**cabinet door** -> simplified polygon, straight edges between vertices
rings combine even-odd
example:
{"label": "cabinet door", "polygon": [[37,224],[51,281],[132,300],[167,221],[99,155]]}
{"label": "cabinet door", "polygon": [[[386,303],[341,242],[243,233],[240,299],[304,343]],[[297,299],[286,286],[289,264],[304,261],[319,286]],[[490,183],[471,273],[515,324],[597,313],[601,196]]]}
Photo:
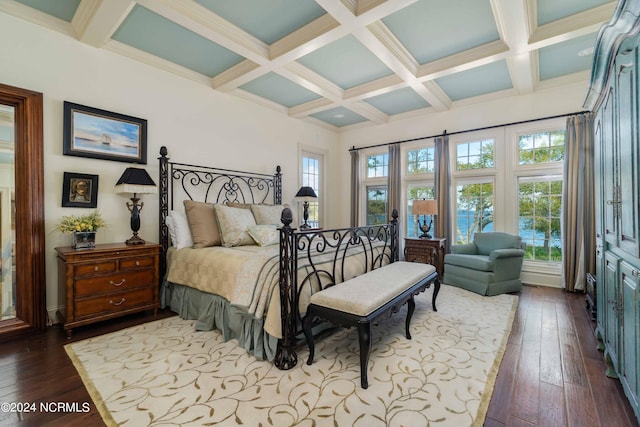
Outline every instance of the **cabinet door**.
{"label": "cabinet door", "polygon": [[605,295],[606,299],[605,322],[605,342],[610,361],[617,372],[619,368],[619,358],[618,360],[621,327],[620,314],[621,310],[620,283],[618,279],[619,259],[611,253],[606,252],[604,261],[605,265]]}
{"label": "cabinet door", "polygon": [[639,281],[640,267],[635,267],[628,263],[623,261],[620,265],[622,288],[623,309],[622,328],[621,380],[631,394],[636,397],[636,403],[640,391],[639,387],[640,377],[639,366],[640,351],[638,348],[640,345],[640,313],[638,293],[640,289],[638,285]]}
{"label": "cabinet door", "polygon": [[606,305],[607,297],[606,293],[607,285],[605,281],[604,257],[603,242],[599,237],[596,241],[596,287],[597,285],[596,294],[597,294],[596,301],[597,311],[596,309],[597,323],[598,327],[601,333],[605,333],[606,316],[607,304]]}
{"label": "cabinet door", "polygon": [[618,115],[618,138],[617,157],[619,180],[614,188],[613,208],[617,209],[618,225],[619,226],[617,244],[621,249],[635,257],[640,256],[638,241],[638,191],[637,182],[638,176],[637,129],[638,125],[637,120],[638,113],[637,98],[637,48],[618,55],[616,59]]}
{"label": "cabinet door", "polygon": [[601,181],[602,189],[602,196],[604,200],[603,210],[604,236],[606,242],[617,246],[617,206],[615,203],[615,188],[617,184],[616,171],[616,147],[614,135],[614,95],[613,88],[610,89],[602,108],[602,136],[601,141],[602,177]]}

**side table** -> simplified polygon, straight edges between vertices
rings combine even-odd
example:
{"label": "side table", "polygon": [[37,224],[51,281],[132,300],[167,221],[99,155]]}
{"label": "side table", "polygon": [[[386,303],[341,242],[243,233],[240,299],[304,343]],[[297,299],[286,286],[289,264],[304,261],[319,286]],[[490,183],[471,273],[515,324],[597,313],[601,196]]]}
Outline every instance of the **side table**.
{"label": "side table", "polygon": [[405,247],[404,251],[405,255],[405,260],[409,262],[418,262],[430,264],[436,267],[436,270],[441,280],[442,279],[444,270],[444,257],[446,249],[446,238],[442,237],[426,238],[411,238],[407,237],[405,240]]}

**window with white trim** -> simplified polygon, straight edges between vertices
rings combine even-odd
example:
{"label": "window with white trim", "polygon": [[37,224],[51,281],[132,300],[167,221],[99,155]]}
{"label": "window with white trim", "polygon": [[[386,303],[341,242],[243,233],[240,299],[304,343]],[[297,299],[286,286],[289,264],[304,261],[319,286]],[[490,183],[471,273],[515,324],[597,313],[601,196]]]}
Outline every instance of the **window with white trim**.
{"label": "window with white trim", "polygon": [[518,200],[518,233],[527,244],[525,259],[529,260],[561,263],[562,257],[561,221],[564,153],[565,155],[565,130],[553,130],[518,135],[518,163],[516,167]]}
{"label": "window with white trim", "polygon": [[434,177],[435,167],[435,150],[433,145],[433,141],[423,141],[419,146],[411,147],[407,147],[405,159],[404,177],[406,185],[406,199],[404,202],[406,217],[405,232],[407,237],[416,237],[420,235],[419,225],[419,221],[429,220],[426,218],[419,218],[412,214],[413,200],[420,199],[435,199]]}
{"label": "window with white trim", "polygon": [[[320,227],[320,211],[319,207],[322,196],[321,180],[323,155],[307,152],[302,152],[301,185],[312,187],[318,197],[315,201],[309,202],[308,215],[309,213],[308,223],[311,227],[316,228]],[[299,210],[299,218],[302,218],[303,213],[301,207]]]}
{"label": "window with white trim", "polygon": [[372,225],[388,223],[389,214],[388,203],[388,188],[387,184],[388,176],[388,153],[385,151],[370,154],[366,156],[366,177],[363,181],[365,198],[365,225]]}

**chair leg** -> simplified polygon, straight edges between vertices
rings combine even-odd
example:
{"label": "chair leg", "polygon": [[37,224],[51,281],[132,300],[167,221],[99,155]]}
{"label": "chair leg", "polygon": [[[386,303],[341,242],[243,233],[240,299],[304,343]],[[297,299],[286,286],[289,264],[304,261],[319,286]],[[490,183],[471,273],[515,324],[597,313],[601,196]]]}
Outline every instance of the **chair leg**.
{"label": "chair leg", "polygon": [[360,350],[361,386],[364,390],[368,388],[367,371],[369,356],[370,351],[372,346],[371,341],[371,326],[370,322],[362,322],[358,324],[358,331]]}
{"label": "chair leg", "polygon": [[407,302],[408,306],[407,310],[407,314],[405,323],[406,337],[407,339],[411,339],[410,330],[410,322],[413,314],[415,310],[415,302],[413,296],[411,296],[411,297]]}

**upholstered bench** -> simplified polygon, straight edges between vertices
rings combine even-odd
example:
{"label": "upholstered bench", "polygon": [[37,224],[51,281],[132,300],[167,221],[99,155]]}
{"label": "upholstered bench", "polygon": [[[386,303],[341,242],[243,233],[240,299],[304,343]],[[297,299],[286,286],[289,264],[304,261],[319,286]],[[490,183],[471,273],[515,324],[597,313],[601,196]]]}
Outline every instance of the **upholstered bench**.
{"label": "upholstered bench", "polygon": [[360,349],[361,385],[365,390],[368,386],[367,368],[371,344],[371,323],[385,315],[389,316],[399,310],[402,305],[408,303],[407,317],[405,323],[405,332],[407,339],[411,339],[409,328],[411,318],[415,309],[414,296],[435,284],[432,300],[433,311],[436,311],[436,298],[440,288],[440,284],[435,267],[431,265],[398,261],[373,270],[334,286],[329,287],[312,295],[303,322],[303,329],[309,350],[308,366],[313,363],[314,353],[314,339],[312,331],[313,322],[317,318],[323,319],[337,325],[349,327],[357,325]]}

